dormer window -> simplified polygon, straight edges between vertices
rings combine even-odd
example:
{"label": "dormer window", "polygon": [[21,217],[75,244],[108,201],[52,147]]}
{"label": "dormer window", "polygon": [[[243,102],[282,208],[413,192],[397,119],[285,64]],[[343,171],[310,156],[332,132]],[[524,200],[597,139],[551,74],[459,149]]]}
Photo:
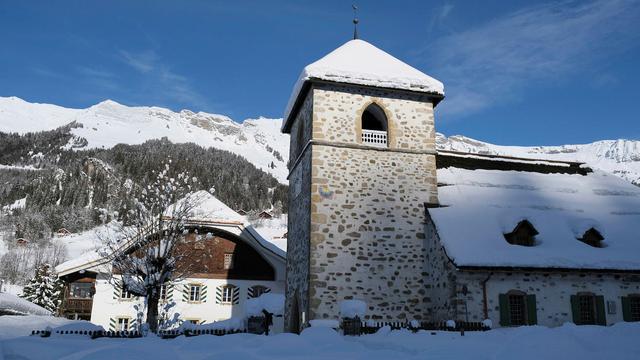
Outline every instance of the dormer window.
{"label": "dormer window", "polygon": [[364,111],[361,118],[362,138],[362,143],[366,145],[380,147],[387,147],[388,135],[388,121],[384,111],[379,105],[372,103]]}
{"label": "dormer window", "polygon": [[521,220],[516,226],[512,232],[504,234],[505,239],[508,243],[513,245],[528,246],[535,246],[535,236],[538,235],[538,232],[528,220]]}
{"label": "dormer window", "polygon": [[585,232],[581,238],[576,238],[580,241],[593,247],[599,248],[603,246],[602,242],[604,238],[600,232],[594,228],[592,227]]}

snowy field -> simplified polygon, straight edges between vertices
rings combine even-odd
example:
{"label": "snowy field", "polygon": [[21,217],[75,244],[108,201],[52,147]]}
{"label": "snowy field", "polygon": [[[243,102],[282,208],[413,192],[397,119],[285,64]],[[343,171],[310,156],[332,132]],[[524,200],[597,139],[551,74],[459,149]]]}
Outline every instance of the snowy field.
{"label": "snowy field", "polygon": [[[172,340],[163,340],[158,338],[126,339],[104,339],[92,340],[82,337],[53,337],[49,338],[31,337],[4,338],[0,343],[0,360],[19,359],[170,359],[174,360],[227,359],[241,360],[246,359],[355,359],[378,360],[421,359],[571,359],[640,359],[640,323],[622,323],[610,327],[566,325],[551,329],[536,326],[511,329],[500,329],[482,333],[467,333],[462,338],[459,333],[438,332],[433,335],[429,332],[412,333],[405,331],[390,332],[382,330],[377,334],[359,337],[343,337],[327,328],[311,328],[304,331],[302,335],[282,334],[268,337],[244,334],[221,336],[180,337]],[[0,327],[8,325],[0,316]]]}

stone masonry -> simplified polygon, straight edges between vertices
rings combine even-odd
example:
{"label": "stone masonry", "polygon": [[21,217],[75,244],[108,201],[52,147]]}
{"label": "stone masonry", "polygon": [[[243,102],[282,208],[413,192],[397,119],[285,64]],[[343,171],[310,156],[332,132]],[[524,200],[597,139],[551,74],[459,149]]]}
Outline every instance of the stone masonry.
{"label": "stone masonry", "polygon": [[[424,230],[425,203],[437,203],[433,106],[428,96],[423,94],[332,83],[313,83],[291,127],[292,149],[290,183],[290,193],[295,194],[298,188],[304,194],[307,180],[305,174],[310,159],[311,176],[309,185],[310,205],[308,213],[303,198],[291,196],[288,266],[295,274],[288,272],[288,299],[294,286],[302,298],[308,319],[337,319],[339,315],[339,302],[346,299],[362,299],[369,305],[367,318],[391,320],[426,319],[430,302],[425,288],[426,268],[426,242]],[[366,107],[374,102],[385,110],[388,121],[388,148],[382,149],[361,145],[361,115]],[[312,128],[309,147],[302,144],[307,139],[297,126]],[[304,252],[298,249],[308,245],[309,268],[307,274],[304,269]],[[308,238],[302,230],[306,216],[310,216]],[[308,275],[308,293],[304,294],[304,273]],[[312,113],[310,124],[306,112]],[[301,173],[302,186],[297,185]]]}

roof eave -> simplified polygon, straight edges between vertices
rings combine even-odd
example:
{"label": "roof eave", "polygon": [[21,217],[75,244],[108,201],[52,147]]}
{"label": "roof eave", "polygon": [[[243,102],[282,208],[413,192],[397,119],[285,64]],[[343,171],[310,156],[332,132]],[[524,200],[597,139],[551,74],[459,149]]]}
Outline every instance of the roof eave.
{"label": "roof eave", "polygon": [[316,83],[337,84],[344,84],[361,87],[381,89],[382,90],[394,91],[408,93],[427,95],[433,104],[434,109],[445,97],[443,94],[434,92],[426,92],[404,89],[357,84],[358,83],[340,82],[316,78],[310,78],[305,80],[300,90],[297,94],[293,105],[290,111],[284,120],[281,129],[281,133],[290,133],[291,126],[293,121],[297,115],[300,107],[312,85]]}

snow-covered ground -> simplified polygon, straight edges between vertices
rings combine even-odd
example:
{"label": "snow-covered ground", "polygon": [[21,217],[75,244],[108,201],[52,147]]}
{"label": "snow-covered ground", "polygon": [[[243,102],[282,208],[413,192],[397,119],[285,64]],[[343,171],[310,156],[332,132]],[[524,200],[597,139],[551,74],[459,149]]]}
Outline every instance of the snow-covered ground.
{"label": "snow-covered ground", "polygon": [[76,322],[76,321],[58,317],[33,315],[21,316],[15,315],[17,316],[0,316],[0,360],[5,359],[1,356],[8,354],[3,353],[3,340],[30,335],[32,330],[43,330],[49,327],[56,327]]}
{"label": "snow-covered ground", "polygon": [[[421,332],[414,334],[407,331],[381,331],[377,334],[358,337],[344,337],[325,327],[315,327],[307,329],[300,335],[288,334],[265,336],[238,334],[219,337],[211,335],[167,340],[151,337],[136,339],[102,339],[91,340],[83,336],[64,336],[47,338],[33,337],[6,338],[0,341],[0,359],[62,359],[170,359],[174,360],[213,359],[257,360],[262,359],[364,359],[368,360],[411,359],[564,359],[614,359],[619,360],[640,358],[640,323],[621,323],[610,327],[566,325],[552,329],[536,326],[494,330],[486,332],[467,332],[463,338],[456,332]],[[0,329],[7,334],[14,321],[0,318]]]}

